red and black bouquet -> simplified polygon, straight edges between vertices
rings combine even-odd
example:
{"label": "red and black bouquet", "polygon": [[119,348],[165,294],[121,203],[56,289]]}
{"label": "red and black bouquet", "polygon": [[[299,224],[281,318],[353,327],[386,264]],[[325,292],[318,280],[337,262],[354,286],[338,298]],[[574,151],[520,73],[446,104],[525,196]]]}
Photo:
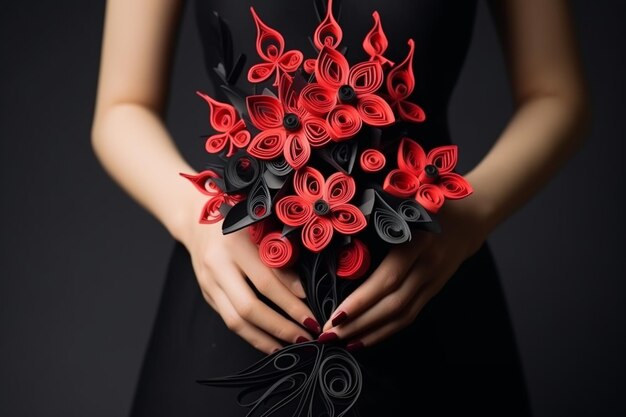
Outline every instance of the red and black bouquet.
{"label": "red and black bouquet", "polygon": [[[369,57],[365,62],[349,63],[342,47],[342,30],[333,14],[333,0],[329,0],[311,39],[316,56],[306,59],[301,51],[287,49],[283,35],[263,22],[252,7],[251,12],[257,31],[256,49],[262,61],[251,66],[246,76],[252,91],[248,92],[234,85],[243,71],[245,56],[233,59],[232,54],[214,69],[223,82],[222,88],[231,103],[222,103],[198,91],[209,107],[210,123],[216,133],[206,138],[206,151],[215,156],[205,170],[196,175],[183,174],[209,199],[200,215],[200,223],[222,222],[223,234],[247,227],[264,263],[273,268],[294,267],[303,281],[308,304],[320,324],[328,321],[337,305],[368,275],[391,246],[410,241],[412,230],[440,231],[435,215],[447,199],[460,199],[472,193],[471,185],[454,170],[457,160],[457,146],[441,146],[426,151],[405,127],[426,120],[422,108],[410,100],[415,84],[413,69],[414,40],[408,39],[406,58],[396,64],[384,56],[388,45],[377,11],[373,13],[374,24],[361,45]],[[287,346],[236,375],[197,381],[207,385],[242,387],[241,404],[249,408],[249,416],[270,416],[280,409],[294,416],[346,416],[359,397],[362,385],[361,369],[354,357],[341,344],[325,345],[314,341]],[[228,36],[228,25],[216,15],[222,36]]]}

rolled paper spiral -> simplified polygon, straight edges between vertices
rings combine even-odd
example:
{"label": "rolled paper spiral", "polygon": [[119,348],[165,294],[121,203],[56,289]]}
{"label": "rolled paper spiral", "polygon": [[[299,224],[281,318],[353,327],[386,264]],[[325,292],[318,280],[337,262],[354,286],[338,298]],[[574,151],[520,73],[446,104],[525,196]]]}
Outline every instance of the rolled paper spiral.
{"label": "rolled paper spiral", "polygon": [[375,230],[380,238],[384,241],[391,244],[398,244],[406,242],[411,239],[411,231],[406,221],[379,196],[381,195],[376,195],[372,217]]}
{"label": "rolled paper spiral", "polygon": [[270,172],[277,176],[282,177],[287,175],[294,170],[284,158],[279,158],[269,161],[267,161],[265,165]]}
{"label": "rolled paper spiral", "polygon": [[297,246],[294,246],[288,237],[281,234],[281,232],[275,231],[265,235],[260,242],[259,251],[260,258],[265,265],[272,268],[279,268],[288,267],[292,265],[296,258],[296,250]]}
{"label": "rolled paper spiral", "polygon": [[337,105],[327,114],[327,119],[329,126],[329,132],[332,139],[336,141],[346,140],[352,137],[358,133],[362,126],[362,120],[357,110],[353,106],[347,105]]}
{"label": "rolled paper spiral", "polygon": [[385,178],[383,184],[383,190],[396,197],[410,197],[415,195],[419,188],[420,184],[416,176],[408,171],[400,169],[394,169],[389,172]]}
{"label": "rolled paper spiral", "polygon": [[360,165],[362,170],[369,173],[373,173],[379,171],[384,167],[386,163],[386,159],[383,153],[376,149],[366,149],[361,153],[360,160]]}
{"label": "rolled paper spiral", "polygon": [[249,186],[255,182],[259,176],[261,167],[258,160],[251,158],[243,153],[238,153],[229,158],[224,171],[224,178],[229,189],[229,191],[237,190],[241,190]]}
{"label": "rolled paper spiral", "polygon": [[254,220],[258,220],[269,216],[271,212],[272,199],[268,188],[261,175],[249,192],[247,200],[247,210],[250,217]]}
{"label": "rolled paper spiral", "polygon": [[339,251],[337,266],[337,276],[346,279],[357,279],[362,277],[369,268],[371,260],[369,251],[366,245],[359,239],[354,239],[348,244],[343,246]]}

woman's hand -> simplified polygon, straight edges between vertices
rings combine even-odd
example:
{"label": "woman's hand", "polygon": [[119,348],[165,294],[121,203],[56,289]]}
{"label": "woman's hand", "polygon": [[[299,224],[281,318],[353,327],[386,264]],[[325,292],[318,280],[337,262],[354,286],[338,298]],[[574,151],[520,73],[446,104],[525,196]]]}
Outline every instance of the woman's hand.
{"label": "woman's hand", "polygon": [[341,339],[348,343],[348,349],[352,350],[377,343],[412,323],[426,303],[442,288],[464,260],[478,250],[486,238],[488,229],[479,210],[477,201],[472,196],[464,200],[447,201],[437,216],[443,229],[440,234],[428,232],[414,232],[411,241],[393,248],[370,277],[338,306],[331,320],[324,325],[324,332],[318,340],[324,342]]}
{"label": "woman's hand", "polygon": [[191,254],[193,267],[204,298],[220,315],[229,329],[236,333],[256,348],[266,353],[270,353],[281,347],[279,340],[290,344],[312,339],[311,335],[300,326],[277,312],[258,298],[246,280],[246,275],[256,289],[279,307],[296,321],[317,335],[321,330],[311,311],[301,299],[306,295],[297,275],[291,271],[268,268],[260,259],[257,246],[252,242],[246,228],[223,236],[221,229],[221,222],[207,225],[197,223],[198,208],[193,215],[193,220],[186,222],[186,232],[182,233],[179,238]]}

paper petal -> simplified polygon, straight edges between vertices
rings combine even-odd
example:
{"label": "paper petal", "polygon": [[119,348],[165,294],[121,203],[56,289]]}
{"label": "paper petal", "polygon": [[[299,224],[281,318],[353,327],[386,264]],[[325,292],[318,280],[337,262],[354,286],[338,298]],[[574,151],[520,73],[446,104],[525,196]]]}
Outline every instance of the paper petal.
{"label": "paper petal", "polygon": [[437,213],[443,204],[445,199],[444,195],[438,186],[431,184],[422,184],[419,188],[417,192],[415,197],[416,201],[420,204],[427,210],[432,213]]}
{"label": "paper petal", "polygon": [[257,52],[263,60],[272,62],[282,55],[284,50],[284,38],[278,31],[270,27],[263,22],[257,14],[252,6],[250,10],[254,19],[257,29],[256,46]]}
{"label": "paper petal", "polygon": [[418,180],[411,172],[401,169],[394,169],[389,172],[385,178],[383,185],[383,190],[392,195],[398,197],[409,197],[414,195],[417,191],[420,185]]}
{"label": "paper petal", "polygon": [[355,206],[351,204],[341,204],[336,206],[331,210],[332,214],[331,218],[333,226],[336,230],[343,234],[350,235],[358,232],[362,230],[367,226],[367,222],[362,212]]}
{"label": "paper petal", "polygon": [[286,160],[292,167],[295,170],[299,169],[307,163],[311,154],[311,147],[303,132],[299,132],[294,134],[290,134],[288,137],[284,147],[284,156]]}
{"label": "paper petal", "polygon": [[287,237],[283,236],[281,232],[270,232],[261,240],[259,248],[259,253],[261,261],[267,266],[271,268],[279,268],[288,267],[293,263],[296,258],[295,253],[295,247]]}
{"label": "paper petal", "polygon": [[312,252],[316,253],[322,251],[331,241],[333,234],[333,224],[328,218],[315,215],[304,225],[302,232],[302,242],[304,246]]}
{"label": "paper petal", "polygon": [[206,224],[211,224],[219,222],[223,217],[219,209],[224,201],[222,196],[216,196],[210,198],[206,203],[203,208],[200,216],[199,223]]}
{"label": "paper petal", "polygon": [[264,62],[253,65],[249,70],[247,76],[249,82],[254,83],[260,83],[267,80],[273,75],[276,70],[276,64],[274,63]]}
{"label": "paper petal", "polygon": [[375,149],[366,149],[361,153],[360,160],[360,166],[363,171],[371,173],[379,171],[384,167],[386,163],[386,159],[384,155],[379,151]]}
{"label": "paper petal", "polygon": [[362,120],[359,114],[355,108],[349,105],[338,105],[328,113],[327,120],[329,127],[329,132],[332,139],[338,141],[349,139],[358,133],[362,126]]}
{"label": "paper petal", "polygon": [[458,154],[457,145],[448,145],[446,146],[436,147],[429,152],[427,158],[427,163],[437,166],[440,174],[445,174],[452,171],[457,164]]}
{"label": "paper petal", "polygon": [[349,202],[354,197],[356,189],[356,184],[353,178],[341,172],[337,172],[329,176],[326,180],[324,192],[324,198],[328,203],[331,209],[335,206]]}
{"label": "paper petal", "polygon": [[329,0],[328,3],[326,16],[317,27],[312,38],[317,49],[320,50],[325,46],[336,49],[342,39],[342,30],[332,14],[332,0]]}
{"label": "paper petal", "polygon": [[312,205],[299,196],[292,196],[285,196],[276,202],[275,209],[276,214],[280,221],[286,225],[295,227],[304,225],[313,215]]}
{"label": "paper petal", "polygon": [[247,97],[246,100],[249,116],[252,122],[258,129],[263,130],[278,128],[283,125],[283,121],[284,113],[282,105],[279,99],[268,95],[253,95]]}
{"label": "paper petal", "polygon": [[271,209],[272,201],[269,190],[264,181],[263,176],[259,176],[257,180],[248,193],[247,204],[247,210],[249,215],[252,219],[257,220],[267,217],[271,214]]}
{"label": "paper petal", "polygon": [[323,195],[325,184],[324,176],[316,169],[308,166],[306,166],[296,172],[294,176],[293,183],[294,189],[297,195],[301,196],[307,202],[312,203],[321,198]]}
{"label": "paper petal", "polygon": [[298,109],[298,95],[293,88],[293,78],[287,74],[283,74],[280,78],[279,86],[278,87],[279,99],[283,106],[286,112],[291,113],[297,113]]}
{"label": "paper petal", "polygon": [[365,244],[358,239],[353,239],[348,245],[344,245],[339,251],[337,266],[337,276],[341,278],[353,280],[361,278],[368,270],[371,262],[369,250]]}
{"label": "paper petal", "polygon": [[234,126],[238,119],[236,111],[234,107],[228,104],[220,102],[203,93],[197,91],[196,94],[203,98],[209,104],[210,118],[210,125],[216,130],[223,133],[227,132]]}
{"label": "paper petal", "polygon": [[329,111],[333,109],[337,102],[336,94],[334,94],[329,90],[317,83],[310,83],[301,90],[300,95],[300,105],[312,114],[319,115],[326,115]]}
{"label": "paper petal", "polygon": [[327,46],[324,46],[321,50],[318,58],[316,62],[315,75],[319,84],[326,88],[335,91],[341,86],[347,83],[349,72],[349,65],[346,59],[341,53],[334,49]]}
{"label": "paper petal", "polygon": [[372,215],[372,222],[379,237],[384,241],[391,244],[398,244],[406,242],[411,239],[411,232],[409,227],[405,220],[394,210],[386,203],[380,195],[376,194],[376,199]]}
{"label": "paper petal", "polygon": [[354,65],[350,70],[348,80],[348,84],[353,87],[354,91],[359,95],[373,93],[379,89],[383,82],[383,71],[381,65],[376,61],[367,61]]}
{"label": "paper petal", "polygon": [[414,42],[411,38],[408,42],[409,48],[409,52],[406,58],[401,63],[397,65],[388,73],[386,81],[387,92],[394,101],[407,99],[413,91],[415,83],[412,65],[413,65]]}
{"label": "paper petal", "polygon": [[292,72],[296,71],[303,61],[303,55],[301,51],[295,50],[291,50],[284,53],[280,58],[278,62],[282,70],[288,73],[292,73]]}
{"label": "paper petal", "polygon": [[327,144],[331,140],[330,136],[327,122],[323,119],[318,117],[313,116],[309,116],[302,121],[304,132],[308,141],[313,148],[318,148],[323,146]]}
{"label": "paper petal", "polygon": [[471,186],[467,180],[460,175],[455,173],[442,174],[439,180],[439,185],[441,190],[446,198],[453,199],[460,199],[465,197],[471,194],[473,190]]}
{"label": "paper petal", "polygon": [[426,155],[422,147],[417,142],[405,137],[401,139],[397,152],[398,166],[401,170],[407,171],[418,177],[422,172],[427,164],[426,159]]}
{"label": "paper petal", "polygon": [[372,28],[366,36],[363,42],[363,48],[370,57],[382,63],[385,62],[390,62],[382,56],[388,47],[388,40],[382,28],[379,15],[377,11],[373,11],[372,15],[374,19],[374,24]]}
{"label": "paper petal", "polygon": [[410,122],[420,123],[425,121],[426,117],[425,113],[421,107],[411,102],[404,100],[398,102],[398,111],[400,119]]}
{"label": "paper petal", "polygon": [[213,171],[208,169],[196,174],[190,174],[180,173],[181,176],[189,180],[200,192],[204,194],[212,197],[217,196],[222,194],[223,192],[217,185],[214,180],[215,178],[219,178],[219,175]]}
{"label": "paper petal", "polygon": [[257,158],[265,160],[273,159],[281,155],[283,151],[286,138],[285,130],[282,128],[276,128],[278,129],[273,129],[262,131],[253,138],[248,147],[247,150],[249,154]]}
{"label": "paper petal", "polygon": [[357,110],[363,122],[371,126],[386,126],[393,123],[395,119],[393,111],[387,102],[379,96],[372,94],[365,94],[367,95],[360,96],[357,103]]}

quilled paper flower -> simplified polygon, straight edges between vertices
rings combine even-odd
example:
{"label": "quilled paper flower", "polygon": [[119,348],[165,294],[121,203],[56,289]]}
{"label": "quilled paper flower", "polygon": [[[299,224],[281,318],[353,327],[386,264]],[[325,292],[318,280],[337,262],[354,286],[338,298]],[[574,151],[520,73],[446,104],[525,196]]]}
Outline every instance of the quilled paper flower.
{"label": "quilled paper flower", "polygon": [[403,138],[400,143],[397,154],[398,168],[390,171],[384,180],[383,189],[390,194],[399,197],[407,197],[414,196],[415,200],[430,212],[436,213],[443,204],[445,199],[459,199],[468,196],[472,191],[470,184],[459,174],[452,172],[457,162],[457,147],[452,145],[437,147],[426,153],[418,143],[408,138]]}
{"label": "quilled paper flower", "polygon": [[245,198],[242,194],[238,194],[230,195],[226,193],[218,187],[214,180],[216,178],[220,178],[218,174],[212,170],[206,170],[194,175],[182,173],[179,174],[187,179],[203,194],[209,197],[200,214],[199,222],[205,224],[210,224],[218,222],[223,218],[220,210],[221,204],[233,205],[241,201]]}
{"label": "quilled paper flower", "polygon": [[383,56],[384,53],[388,47],[388,40],[383,30],[378,12],[374,11],[372,15],[374,19],[374,25],[365,38],[363,42],[363,48],[370,56],[370,60],[376,61],[383,65],[394,66],[393,62]]}
{"label": "quilled paper flower", "polygon": [[257,28],[257,33],[256,48],[259,55],[265,62],[253,65],[249,70],[248,75],[248,81],[255,83],[259,83],[268,80],[273,74],[275,77],[274,86],[278,85],[281,74],[286,73],[292,73],[296,71],[303,61],[303,56],[302,52],[295,50],[285,51],[285,42],[283,36],[276,30],[265,24],[258,16],[253,7],[250,8]]}
{"label": "quilled paper flower", "polygon": [[389,72],[386,79],[386,86],[391,107],[398,113],[400,119],[405,121],[418,123],[424,121],[426,116],[422,108],[414,103],[407,100],[413,92],[415,85],[415,81],[413,71],[414,42],[411,38],[408,42],[409,48],[409,52],[406,58]]}
{"label": "quilled paper flower", "polygon": [[325,120],[309,113],[301,106],[297,94],[292,88],[292,78],[284,73],[279,84],[279,99],[269,95],[258,95],[248,96],[246,100],[249,115],[252,122],[261,132],[256,135],[247,149],[248,153],[257,158],[267,160],[274,159],[283,154],[286,161],[295,169],[299,169],[307,163],[311,154],[311,148],[322,147],[331,140]]}
{"label": "quilled paper flower", "polygon": [[[313,43],[317,50],[319,51],[325,46],[335,49],[338,47],[341,42],[343,35],[342,29],[336,20],[333,14],[333,1],[329,0],[327,5],[325,18],[321,21],[315,30],[313,36]],[[310,74],[314,73],[316,59],[311,58],[304,61],[304,70]]]}
{"label": "quilled paper flower", "polygon": [[355,206],[348,203],[354,197],[356,185],[353,178],[343,173],[334,173],[325,180],[322,174],[316,169],[309,167],[305,167],[295,173],[293,184],[296,195],[285,196],[276,202],[276,216],[286,225],[296,227],[302,226],[301,236],[303,245],[312,252],[320,252],[329,244],[333,236],[334,231],[347,235],[351,235],[364,229],[367,223],[363,213]]}
{"label": "quilled paper flower", "polygon": [[308,84],[302,91],[301,100],[304,107],[313,114],[326,115],[331,136],[335,141],[348,139],[358,133],[362,123],[372,126],[380,127],[389,125],[395,121],[393,111],[387,102],[381,97],[374,93],[382,86],[384,74],[380,63],[376,61],[368,61],[356,64],[351,69],[348,62],[340,52],[324,45],[316,62],[315,72],[317,82]]}
{"label": "quilled paper flower", "polygon": [[250,134],[246,129],[245,123],[239,116],[234,107],[228,104],[217,101],[205,94],[200,92],[195,92],[206,101],[209,106],[210,118],[210,123],[213,128],[220,133],[208,137],[205,146],[206,151],[210,153],[218,153],[228,146],[227,156],[232,156],[235,152],[237,148],[243,148],[248,145],[250,138]]}

